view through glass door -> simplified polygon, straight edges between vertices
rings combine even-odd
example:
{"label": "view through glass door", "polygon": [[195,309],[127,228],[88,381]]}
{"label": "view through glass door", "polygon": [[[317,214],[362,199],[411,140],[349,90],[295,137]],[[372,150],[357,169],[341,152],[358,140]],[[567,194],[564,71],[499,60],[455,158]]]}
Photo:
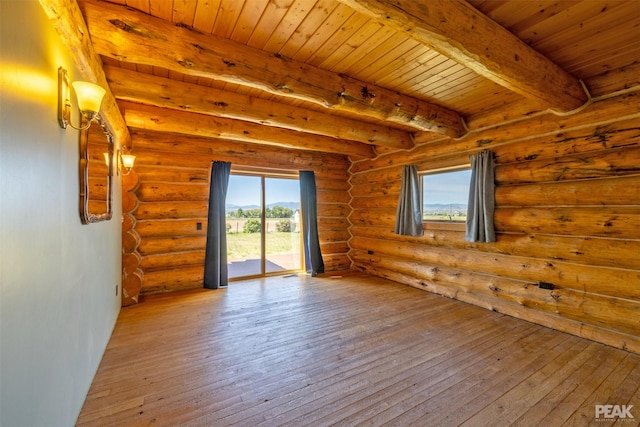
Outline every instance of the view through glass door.
{"label": "view through glass door", "polygon": [[231,174],[229,181],[226,204],[227,240],[227,251],[229,274],[229,279],[276,274],[299,270],[301,266],[300,197],[299,180],[295,178]]}

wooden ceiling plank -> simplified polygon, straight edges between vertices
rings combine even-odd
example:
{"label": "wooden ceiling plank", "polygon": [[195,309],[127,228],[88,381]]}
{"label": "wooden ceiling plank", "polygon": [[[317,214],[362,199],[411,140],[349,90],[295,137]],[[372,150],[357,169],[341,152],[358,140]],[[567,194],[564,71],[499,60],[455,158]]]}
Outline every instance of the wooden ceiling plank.
{"label": "wooden ceiling plank", "polygon": [[371,36],[368,40],[356,47],[349,55],[345,57],[336,65],[332,67],[332,71],[342,73],[351,76],[356,76],[359,70],[362,66],[367,64],[371,58],[379,56],[376,52],[379,49],[380,45],[386,42],[392,37],[395,32],[391,29],[380,25],[376,25],[377,29],[376,33]]}
{"label": "wooden ceiling plank", "polygon": [[[459,103],[464,103],[466,110],[463,111],[470,117],[474,112],[481,111],[483,112],[503,108],[510,104],[515,103],[523,104],[526,100],[523,97],[517,94],[500,87],[495,91],[488,90],[483,86],[470,88],[470,92],[447,94],[445,105],[450,104],[455,105]],[[467,122],[467,127],[472,128]]]}
{"label": "wooden ceiling plank", "polygon": [[416,81],[421,81],[427,76],[433,76],[457,64],[456,62],[430,49],[427,54],[422,58],[420,58],[420,65],[409,71],[403,72],[399,69],[399,73],[393,77],[393,83],[390,87],[403,93],[403,91],[413,87]]}
{"label": "wooden ceiling plank", "polygon": [[[447,98],[447,94],[453,94],[458,93],[464,96],[470,97],[472,100],[475,96],[469,96],[469,91],[479,87],[486,88],[487,86],[485,83],[483,78],[475,74],[466,72],[467,70],[459,70],[459,73],[451,75],[452,83],[447,83],[439,84],[421,88],[425,93],[432,97],[441,98],[439,97]],[[501,89],[504,89],[494,84],[491,84]],[[520,97],[516,93],[515,96]]]}
{"label": "wooden ceiling plank", "polygon": [[267,2],[261,1],[250,0],[244,2],[244,6],[233,30],[231,38],[239,43],[246,44],[265,9],[267,5]]}
{"label": "wooden ceiling plank", "polygon": [[592,93],[594,97],[602,96],[613,92],[630,88],[640,88],[640,63],[635,63],[621,68],[603,72],[603,73],[590,79],[589,82],[592,89]]}
{"label": "wooden ceiling plank", "polygon": [[151,15],[159,17],[166,20],[171,21],[173,16],[173,1],[159,0],[149,0],[149,12]]}
{"label": "wooden ceiling plank", "polygon": [[264,145],[272,145],[294,149],[340,154],[360,159],[374,157],[372,146],[356,142],[339,140],[332,138],[309,134],[230,119],[214,117],[205,115],[167,109],[121,101],[121,105],[128,125],[133,129],[142,129],[166,133],[172,133],[253,143]]}
{"label": "wooden ceiling plank", "polygon": [[162,68],[157,67],[153,67],[153,72],[148,74],[154,74],[152,75],[168,78],[169,76],[169,70]]}
{"label": "wooden ceiling plank", "polygon": [[405,39],[390,49],[384,54],[378,58],[376,62],[370,64],[358,74],[358,78],[367,81],[378,82],[390,72],[399,68],[403,68],[409,65],[404,59],[411,55],[414,50],[416,45],[414,41],[410,39]]}
{"label": "wooden ceiling plank", "polygon": [[462,69],[457,72],[449,75],[446,82],[438,82],[424,86],[418,86],[425,95],[438,99],[442,97],[445,99],[447,98],[446,94],[457,93],[466,93],[470,87],[486,86],[485,79],[473,73],[469,73],[468,70]]}
{"label": "wooden ceiling plank", "polygon": [[285,16],[280,24],[274,30],[270,35],[264,47],[265,51],[276,53],[280,51],[309,13],[313,8],[314,0],[296,0],[292,6],[287,11]]}
{"label": "wooden ceiling plank", "polygon": [[135,71],[137,71],[140,69],[139,64],[128,62],[120,61],[120,66],[123,68]]}
{"label": "wooden ceiling plank", "polygon": [[471,71],[456,64],[456,66],[449,68],[435,76],[428,77],[421,81],[416,82],[415,87],[422,93],[429,94],[429,96],[435,96],[445,91],[458,88],[468,82],[472,82],[476,83],[480,81],[484,81],[484,79]]}
{"label": "wooden ceiling plank", "polygon": [[[523,40],[530,40],[538,42],[562,32],[580,27],[581,23],[601,13],[603,6],[602,2],[592,1],[581,1],[575,4],[571,3],[567,3],[564,10],[525,29],[515,34]],[[563,1],[559,3],[565,5]]]}
{"label": "wooden ceiling plank", "polygon": [[300,49],[316,32],[337,5],[334,0],[319,0],[310,11],[278,52],[281,56],[293,58]]}
{"label": "wooden ceiling plank", "polygon": [[150,0],[126,0],[126,5],[129,7],[134,8],[141,11],[145,13],[149,13],[150,9]]}
{"label": "wooden ceiling plank", "polygon": [[495,22],[462,0],[431,0],[426,3],[409,0],[338,0],[341,2],[398,30],[445,55],[491,80],[509,89],[526,97],[543,103],[549,108],[561,111],[570,111],[584,104],[587,100],[587,96],[579,80],[574,77]]}
{"label": "wooden ceiling plank", "polygon": [[460,116],[452,110],[342,75],[287,59],[210,35],[205,35],[135,11],[97,1],[89,0],[82,3],[94,46],[100,54],[127,61],[157,66],[191,75],[222,80],[244,86],[257,88],[281,97],[290,97],[313,103],[334,111],[355,114],[456,137],[466,133]]}
{"label": "wooden ceiling plank", "polygon": [[212,33],[224,38],[231,38],[231,35],[234,29],[235,24],[244,6],[244,1],[238,0],[223,0],[221,3],[212,32]]}
{"label": "wooden ceiling plank", "polygon": [[252,97],[247,95],[227,92],[163,78],[132,72],[115,67],[105,67],[109,84],[117,99],[177,110],[247,121],[340,139],[351,140],[372,145],[381,145],[404,149],[414,148],[412,137],[406,132],[379,125],[371,124],[320,112],[290,106]]}
{"label": "wooden ceiling plank", "polygon": [[[198,76],[185,75],[181,73],[178,74],[182,74],[184,77],[184,81],[188,83],[197,84],[199,78],[198,77]],[[170,70],[170,72],[177,73],[176,71]]]}
{"label": "wooden ceiling plank", "polygon": [[[498,86],[499,92],[491,91],[480,77],[476,76],[470,80],[461,82],[460,85],[448,88],[443,86],[436,90],[431,92],[427,91],[427,95],[436,98],[444,105],[454,104],[456,99],[459,101],[462,100],[468,104],[473,104],[476,99],[482,96],[490,98],[488,99],[484,98],[479,100],[484,106],[493,100],[500,91],[504,91],[504,88]],[[512,92],[506,92],[521,99],[521,96]]]}
{"label": "wooden ceiling plank", "polygon": [[[576,74],[580,73],[588,75],[598,75],[604,70],[616,70],[637,63],[640,56],[640,36],[633,43],[625,44],[612,44],[617,48],[608,48],[598,49],[594,51],[587,57],[572,58],[566,62],[565,66],[567,70],[576,70]],[[589,84],[590,91],[593,88]],[[588,84],[591,79],[587,79]]]}
{"label": "wooden ceiling plank", "polygon": [[[517,35],[521,33],[543,21],[563,12],[565,10],[583,1],[584,0],[564,0],[559,2],[556,0],[552,0],[541,6],[536,2],[530,2],[534,10],[529,15],[521,13],[522,7],[524,2],[516,2],[512,3],[513,9],[509,11],[509,15],[503,19],[506,19],[519,16],[521,19],[513,24],[509,24],[507,28],[513,33]],[[502,22],[502,16],[498,19],[494,18],[497,22]]]}
{"label": "wooden ceiling plank", "polygon": [[260,49],[264,49],[264,47],[268,41],[271,35],[279,25],[286,13],[292,5],[293,0],[281,0],[277,2],[269,2],[258,22],[253,29],[253,31],[247,42],[247,45]]}
{"label": "wooden ceiling plank", "polygon": [[408,54],[398,59],[394,67],[385,71],[382,77],[376,80],[381,86],[396,90],[400,83],[422,73],[427,64],[437,58],[442,58],[442,55],[420,44],[416,44]]}
{"label": "wooden ceiling plank", "polygon": [[[430,62],[430,68],[421,68],[419,74],[412,76],[407,75],[400,87],[414,87],[418,85],[425,86],[432,82],[440,82],[444,83],[449,76],[463,68],[468,72],[472,72],[454,61],[440,55]],[[441,59],[442,62],[438,63]]]}
{"label": "wooden ceiling plank", "polygon": [[[574,58],[576,49],[590,53],[603,45],[607,47],[624,44],[637,40],[640,36],[640,28],[638,24],[640,20],[640,3],[634,11],[623,7],[609,7],[598,15],[581,22],[576,26],[559,31],[554,35],[535,42],[533,46],[541,51],[547,52],[559,61],[567,57]],[[611,21],[616,22],[617,32],[608,31]],[[609,37],[617,39],[617,42],[611,43]]]}
{"label": "wooden ceiling plank", "polygon": [[340,72],[344,72],[349,75],[355,76],[359,76],[363,69],[379,60],[379,58],[393,49],[399,44],[399,35],[394,31],[383,26],[378,33],[365,44],[356,49],[349,58],[350,65],[344,70],[341,69]]}
{"label": "wooden ceiling plank", "polygon": [[120,66],[120,61],[117,60],[117,59],[106,57],[101,57],[101,62],[102,60],[103,64],[108,65]]}
{"label": "wooden ceiling plank", "polygon": [[217,16],[220,5],[220,0],[206,0],[208,1],[197,2],[197,6],[195,10],[193,25],[194,28],[204,33],[211,33]]}
{"label": "wooden ceiling plank", "polygon": [[[169,78],[173,80],[182,81],[186,81],[185,77],[187,77],[183,74],[172,70],[169,70],[168,77]],[[105,70],[106,72],[106,67]]]}
{"label": "wooden ceiling plank", "polygon": [[364,25],[372,20],[360,14],[353,14],[343,26],[317,51],[313,55],[308,62],[324,69],[335,71],[334,66],[354,52],[357,47],[367,40],[380,26],[379,24],[369,25]]}
{"label": "wooden ceiling plank", "polygon": [[198,3],[191,0],[173,0],[172,21],[177,24],[182,24],[187,25],[192,27],[194,22],[195,16],[195,9]]}
{"label": "wooden ceiling plank", "polygon": [[510,1],[508,0],[469,0],[470,4],[471,3],[473,2],[480,10],[480,5],[484,11],[485,10],[493,11],[502,7]]}
{"label": "wooden ceiling plank", "polygon": [[144,64],[136,64],[136,66],[135,71],[142,72],[140,73],[154,74],[154,68],[159,70],[159,67],[154,67],[150,65]]}
{"label": "wooden ceiling plank", "polygon": [[[420,95],[425,100],[433,99],[431,95],[424,90],[424,87],[431,83],[436,86],[440,84],[445,83],[447,79],[459,69],[459,64],[439,54],[429,65],[437,64],[432,67],[421,67],[414,71],[397,77],[394,85],[389,87],[402,93],[409,91],[414,91]],[[437,60],[444,60],[438,65]],[[467,69],[467,72],[474,74],[474,73]],[[439,106],[442,105],[438,99]]]}
{"label": "wooden ceiling plank", "polygon": [[563,0],[558,2],[557,0],[521,1],[513,1],[505,2],[498,7],[489,8],[473,0],[466,0],[471,4],[487,16],[498,23],[511,32],[519,36],[518,33],[543,21],[584,0]]}
{"label": "wooden ceiling plank", "polygon": [[40,0],[40,4],[63,42],[71,52],[71,56],[83,79],[99,85],[106,90],[101,106],[100,115],[106,125],[113,134],[120,145],[127,145],[130,141],[130,136],[123,117],[107,82],[102,66],[102,61],[92,45],[84,18],[75,0]]}
{"label": "wooden ceiling plank", "polygon": [[346,6],[338,3],[337,7],[331,13],[314,33],[305,42],[292,57],[293,60],[306,63],[322,46],[326,44],[329,39],[344,26],[350,17],[354,14],[353,10]]}

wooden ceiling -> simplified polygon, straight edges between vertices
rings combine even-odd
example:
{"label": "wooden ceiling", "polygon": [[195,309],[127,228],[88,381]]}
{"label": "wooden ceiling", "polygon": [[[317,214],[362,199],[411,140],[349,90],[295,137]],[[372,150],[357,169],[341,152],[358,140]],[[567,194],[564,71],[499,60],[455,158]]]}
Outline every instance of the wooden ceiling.
{"label": "wooden ceiling", "polygon": [[[370,157],[383,150],[412,148],[416,142],[445,137],[459,138],[468,132],[549,109],[564,114],[584,105],[589,99],[640,85],[640,4],[635,0],[468,0],[147,0],[51,0],[40,0],[62,36],[81,53],[79,66],[87,78],[109,87],[119,107],[103,106],[103,116],[116,128],[120,111],[129,130],[144,129],[210,138],[221,138],[346,154],[357,158]],[[82,37],[85,22],[91,42]]]}

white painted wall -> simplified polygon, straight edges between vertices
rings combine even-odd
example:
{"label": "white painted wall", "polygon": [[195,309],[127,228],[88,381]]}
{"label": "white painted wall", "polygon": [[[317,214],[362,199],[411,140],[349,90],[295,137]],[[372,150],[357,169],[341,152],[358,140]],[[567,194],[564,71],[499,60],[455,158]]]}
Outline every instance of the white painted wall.
{"label": "white painted wall", "polygon": [[114,193],[114,220],[82,226],[78,212],[79,183],[78,172],[78,132],[72,129],[62,130],[57,124],[57,70],[60,65],[66,67],[72,80],[80,78],[69,53],[60,41],[37,0],[0,0],[0,335],[0,427],[70,426],[74,424],[113,328],[120,306],[119,286],[121,266],[121,192],[119,182]]}

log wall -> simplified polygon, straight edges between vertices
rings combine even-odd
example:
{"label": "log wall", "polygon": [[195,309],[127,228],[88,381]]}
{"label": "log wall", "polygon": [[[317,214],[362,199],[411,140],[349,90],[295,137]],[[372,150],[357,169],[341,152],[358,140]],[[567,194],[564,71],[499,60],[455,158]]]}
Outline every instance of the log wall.
{"label": "log wall", "polygon": [[[350,252],[353,268],[473,304],[635,352],[640,352],[640,102],[640,93],[632,92],[593,103],[580,112],[565,117],[549,113],[494,128],[473,132],[458,140],[447,138],[420,143],[410,151],[388,151],[374,159],[355,162],[351,168],[352,202]],[[496,202],[495,221],[497,243],[469,243],[464,240],[464,230],[453,226],[427,226],[423,237],[406,237],[393,234],[402,165],[415,163],[421,171],[468,163],[468,156],[486,148],[494,152],[496,163]],[[538,282],[553,283],[554,290],[539,289]]]}
{"label": "log wall", "polygon": [[134,205],[127,215],[133,224],[132,233],[140,237],[134,252],[140,256],[139,265],[142,277],[141,294],[155,293],[202,286],[203,282],[209,188],[210,165],[213,160],[230,161],[233,169],[237,167],[263,168],[288,171],[313,170],[316,175],[318,203],[318,229],[326,271],[348,270],[351,261],[348,257],[349,224],[347,220],[350,202],[348,176],[349,160],[346,156],[298,151],[272,146],[265,146],[220,140],[210,140],[143,131],[132,131],[132,153],[137,156],[134,170],[138,181],[133,193],[135,199],[127,202]]}

